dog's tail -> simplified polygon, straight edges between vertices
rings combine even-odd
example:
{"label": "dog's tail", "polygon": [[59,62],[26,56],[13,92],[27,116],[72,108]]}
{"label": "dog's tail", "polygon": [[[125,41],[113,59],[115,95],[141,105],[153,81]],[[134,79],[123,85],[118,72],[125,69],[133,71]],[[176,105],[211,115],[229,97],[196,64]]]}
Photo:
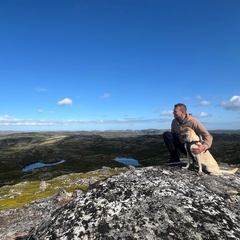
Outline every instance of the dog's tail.
{"label": "dog's tail", "polygon": [[238,170],[238,168],[235,168],[231,170],[221,170],[222,173],[233,174],[235,174]]}

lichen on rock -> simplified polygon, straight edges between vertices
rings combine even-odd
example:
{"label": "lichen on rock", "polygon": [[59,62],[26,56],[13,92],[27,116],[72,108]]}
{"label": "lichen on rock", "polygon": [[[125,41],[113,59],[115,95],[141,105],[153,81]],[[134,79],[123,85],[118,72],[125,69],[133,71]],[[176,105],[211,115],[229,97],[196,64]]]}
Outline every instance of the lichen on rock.
{"label": "lichen on rock", "polygon": [[226,175],[219,177],[208,175],[198,176],[196,172],[185,170],[175,167],[158,166],[160,167],[149,167],[138,170],[131,169],[131,171],[113,176],[104,181],[100,181],[94,184],[85,192],[72,200],[54,212],[49,219],[32,229],[28,235],[17,239],[114,239],[147,239],[151,240],[160,239],[192,239],[196,240],[207,239],[240,239],[240,229],[239,225],[240,219],[240,179],[239,172],[234,175]]}

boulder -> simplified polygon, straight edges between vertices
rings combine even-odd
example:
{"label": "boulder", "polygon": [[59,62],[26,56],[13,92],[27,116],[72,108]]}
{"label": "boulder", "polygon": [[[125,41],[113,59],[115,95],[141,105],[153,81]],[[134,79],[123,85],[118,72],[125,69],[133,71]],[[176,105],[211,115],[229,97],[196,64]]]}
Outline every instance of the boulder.
{"label": "boulder", "polygon": [[179,167],[156,166],[143,168],[141,170],[133,169],[127,172],[113,176],[104,181],[100,181],[90,186],[89,189],[79,196],[79,195],[54,212],[44,221],[38,224],[24,237],[20,237],[16,239],[32,240],[43,239],[85,239],[146,239],[150,240],[165,239],[190,239],[194,240],[211,239],[240,239],[240,176],[238,171],[235,175],[226,175],[219,177],[206,174],[199,176],[197,172],[183,169]]}

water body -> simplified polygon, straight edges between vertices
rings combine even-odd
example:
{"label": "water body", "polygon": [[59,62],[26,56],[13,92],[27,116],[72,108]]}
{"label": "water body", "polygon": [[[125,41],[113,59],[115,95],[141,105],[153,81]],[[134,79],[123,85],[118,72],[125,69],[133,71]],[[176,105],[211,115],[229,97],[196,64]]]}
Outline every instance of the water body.
{"label": "water body", "polygon": [[43,163],[39,162],[31,164],[28,165],[23,168],[22,171],[25,172],[31,171],[31,170],[39,168],[51,166],[63,163],[65,162],[65,160],[61,160],[61,161],[53,163]]}
{"label": "water body", "polygon": [[131,158],[115,158],[116,161],[122,163],[126,165],[138,166],[142,166],[141,165],[138,161],[138,160]]}

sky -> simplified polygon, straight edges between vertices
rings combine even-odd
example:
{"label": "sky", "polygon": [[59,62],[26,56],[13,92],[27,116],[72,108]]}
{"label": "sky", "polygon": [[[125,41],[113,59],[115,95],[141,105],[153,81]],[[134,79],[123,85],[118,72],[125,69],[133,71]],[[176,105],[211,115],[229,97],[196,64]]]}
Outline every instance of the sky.
{"label": "sky", "polygon": [[0,131],[40,131],[117,130],[170,129],[173,107],[177,103],[185,103],[189,113],[193,114],[208,130],[223,129],[240,129],[240,0],[89,0],[0,0]]}

